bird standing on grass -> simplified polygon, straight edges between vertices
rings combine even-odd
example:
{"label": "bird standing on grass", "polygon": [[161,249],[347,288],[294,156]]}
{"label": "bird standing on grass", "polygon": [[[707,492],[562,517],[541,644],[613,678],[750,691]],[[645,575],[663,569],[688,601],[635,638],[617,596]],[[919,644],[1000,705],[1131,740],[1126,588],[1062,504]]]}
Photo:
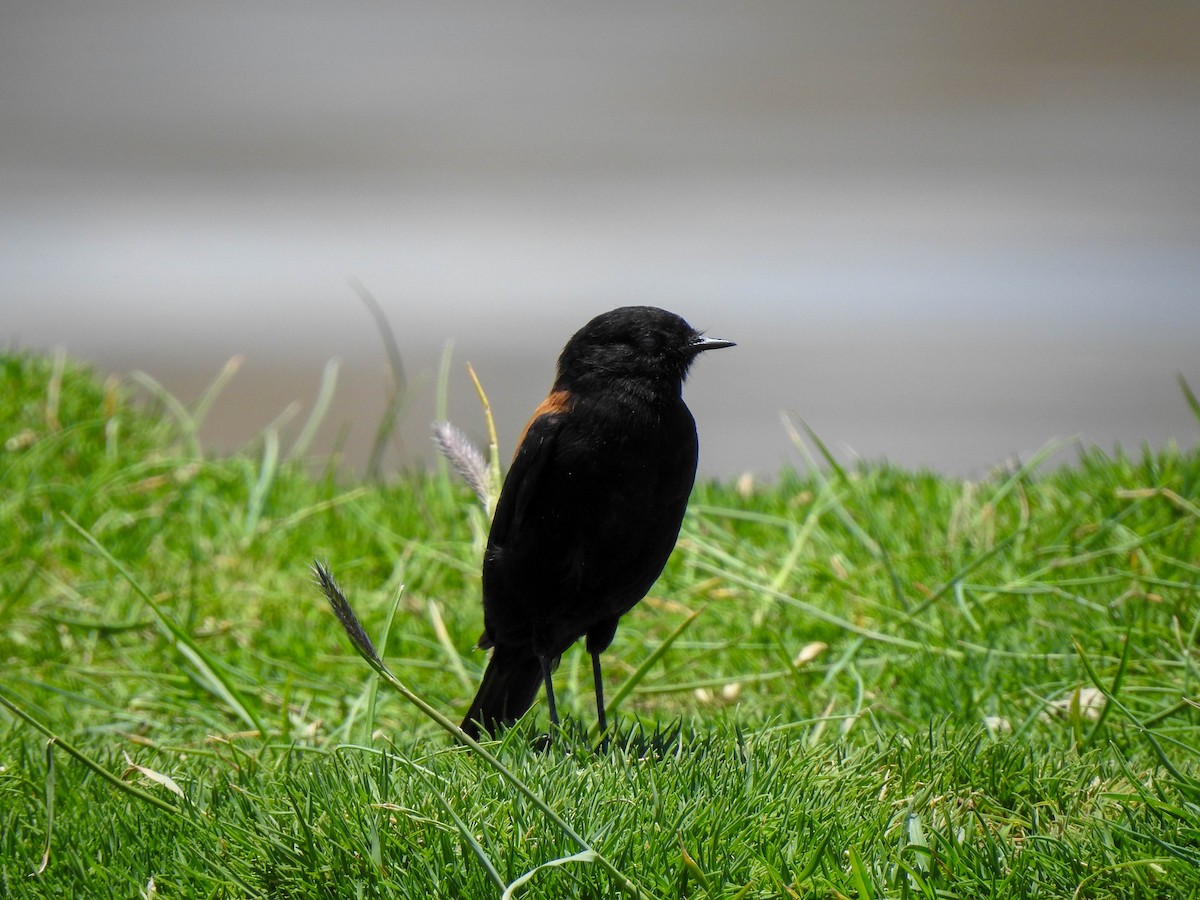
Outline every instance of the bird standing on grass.
{"label": "bird standing on grass", "polygon": [[698,443],[694,420],[682,398],[682,383],[699,352],[733,346],[733,342],[705,337],[677,315],[654,307],[622,307],[595,317],[569,340],[558,359],[557,377],[547,398],[537,407],[520,440],[495,509],[482,569],[484,630],[478,646],[493,650],[478,692],[461,726],[473,738],[513,723],[532,706],[540,686],[545,685],[551,723],[558,723],[551,676],[563,652],[582,636],[591,655],[600,732],[607,732],[599,656],[611,643],[621,616],[642,599],[660,574],[676,541],[697,468]]}

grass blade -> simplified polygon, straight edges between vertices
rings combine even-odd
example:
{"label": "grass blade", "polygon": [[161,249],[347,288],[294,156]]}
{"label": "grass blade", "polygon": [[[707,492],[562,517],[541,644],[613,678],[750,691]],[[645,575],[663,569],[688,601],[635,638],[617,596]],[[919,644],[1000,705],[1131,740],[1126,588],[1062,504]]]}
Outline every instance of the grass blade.
{"label": "grass blade", "polygon": [[153,395],[173,417],[182,429],[190,457],[197,460],[204,458],[198,435],[198,424],[183,404],[162,385],[147,373],[139,371],[135,371],[129,376]]}
{"label": "grass blade", "polygon": [[45,791],[46,823],[46,837],[41,862],[37,869],[32,873],[32,878],[42,875],[49,865],[55,818],[55,771],[53,749],[55,742],[54,738],[46,742],[45,753],[47,769]]}
{"label": "grass blade", "polygon": [[312,409],[304,425],[288,453],[288,458],[296,459],[304,456],[331,406],[336,389],[341,360],[334,357],[327,362],[323,372],[317,396]]}
{"label": "grass blade", "polygon": [[206,389],[195,405],[190,417],[193,427],[198,431],[207,415],[224,389],[236,374],[245,360],[241,355],[233,357],[226,362],[216,377]]}
{"label": "grass blade", "polygon": [[269,429],[265,435],[263,453],[258,476],[250,492],[243,521],[243,544],[249,543],[253,538],[258,528],[266,501],[278,471],[279,453],[278,432],[274,429]]}
{"label": "grass blade", "polygon": [[384,412],[378,424],[366,470],[366,477],[371,480],[378,480],[381,476],[383,454],[396,429],[397,422],[408,398],[408,380],[399,347],[385,312],[373,296],[362,283],[355,279],[350,284],[373,318],[384,346],[391,376],[391,384]]}
{"label": "grass blade", "polygon": [[1177,379],[1184,396],[1185,400],[1197,421],[1200,425],[1200,402],[1182,373],[1177,373]]}
{"label": "grass blade", "polygon": [[206,687],[247,724],[261,734],[266,735],[267,731],[259,717],[245,702],[236,688],[219,674],[208,654],[197,644],[191,636],[172,619],[143,587],[127,568],[119,561],[89,532],[63,512],[63,517],[69,526],[79,533],[122,577],[150,608],[160,626],[166,633],[175,649],[192,664],[201,676],[200,683]]}
{"label": "grass blade", "polygon": [[72,743],[58,735],[45,725],[28,713],[19,705],[9,698],[4,690],[0,690],[0,705],[50,739],[50,745],[59,747],[90,770],[119,790],[166,812],[177,814],[181,811],[172,804],[122,780],[85,754]]}
{"label": "grass blade", "polygon": [[599,860],[598,854],[593,850],[585,850],[573,855],[552,860],[540,864],[533,869],[514,880],[503,892],[501,900],[512,900],[516,895],[518,889],[526,884],[541,870],[552,867],[558,867],[574,863],[593,863]]}

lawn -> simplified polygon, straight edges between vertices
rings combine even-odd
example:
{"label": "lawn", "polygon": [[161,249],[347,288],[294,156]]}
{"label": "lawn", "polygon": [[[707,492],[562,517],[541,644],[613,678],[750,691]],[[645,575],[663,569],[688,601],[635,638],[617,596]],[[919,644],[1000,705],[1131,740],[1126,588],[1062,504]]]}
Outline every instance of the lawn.
{"label": "lawn", "polygon": [[[497,743],[462,747],[407,696],[456,720],[472,696],[486,657],[472,648],[480,628],[479,571],[486,516],[469,489],[441,470],[364,481],[301,459],[309,433],[266,433],[243,453],[220,459],[203,454],[195,432],[216,391],[188,410],[163,394],[101,379],[67,358],[7,352],[0,356],[0,887],[3,897],[500,897],[509,886],[516,897],[925,897],[1200,897],[1200,451],[1171,448],[1124,453],[1085,448],[1066,466],[1034,458],[972,482],[878,464],[843,470],[810,434],[802,442],[821,461],[758,483],[699,483],[675,555],[649,597],[626,617],[604,664],[619,730],[608,752],[594,750],[590,662],[581,647],[567,654],[555,680],[566,725],[546,749],[541,706]],[[362,660],[312,580],[312,560],[327,561],[401,693]]]}

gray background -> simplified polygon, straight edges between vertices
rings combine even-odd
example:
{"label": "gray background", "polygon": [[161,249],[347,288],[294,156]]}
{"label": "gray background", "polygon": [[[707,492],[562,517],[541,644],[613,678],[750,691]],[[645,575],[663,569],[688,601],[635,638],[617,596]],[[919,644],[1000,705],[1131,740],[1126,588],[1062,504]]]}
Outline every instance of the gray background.
{"label": "gray background", "polygon": [[1195,442],[1199,430],[1174,381],[1180,371],[1200,390],[1200,4],[1099,2],[486,5],[259,3],[105,3],[6,3],[0,12],[0,340],[12,347],[65,348],[109,371],[146,370],[190,403],[231,355],[246,361],[205,425],[209,444],[228,449],[248,440],[294,399],[310,405],[326,359],[344,360],[336,405],[314,449],[325,454],[341,434],[347,465],[360,465],[384,405],[385,359],[376,329],[350,283],[357,278],[388,312],[414,385],[393,467],[428,455],[437,363],[446,340],[454,339],[452,418],[477,435],[481,422],[462,363],[472,361],[492,395],[506,451],[551,381],[554,358],[565,338],[597,311],[634,302],[665,306],[740,347],[702,359],[687,390],[702,433],[702,468],[707,474],[770,473],[799,459],[779,422],[780,410],[795,410],[839,454],[971,475],[1063,436],[1105,446]]}

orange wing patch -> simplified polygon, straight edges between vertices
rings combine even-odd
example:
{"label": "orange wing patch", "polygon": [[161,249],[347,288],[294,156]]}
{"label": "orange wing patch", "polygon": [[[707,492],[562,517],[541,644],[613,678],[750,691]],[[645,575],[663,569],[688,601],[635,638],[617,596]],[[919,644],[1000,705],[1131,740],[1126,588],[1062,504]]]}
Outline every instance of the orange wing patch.
{"label": "orange wing patch", "polygon": [[517,442],[517,450],[519,451],[533,422],[542,416],[568,412],[571,397],[570,392],[565,390],[553,390],[534,411],[522,432]]}

